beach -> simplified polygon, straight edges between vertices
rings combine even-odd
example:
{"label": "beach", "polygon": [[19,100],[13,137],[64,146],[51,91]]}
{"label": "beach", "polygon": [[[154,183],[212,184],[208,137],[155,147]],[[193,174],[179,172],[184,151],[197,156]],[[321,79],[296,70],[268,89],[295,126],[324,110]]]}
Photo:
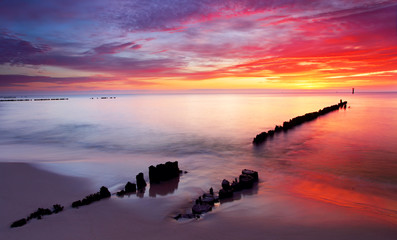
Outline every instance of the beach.
{"label": "beach", "polygon": [[[115,196],[79,209],[72,209],[68,203],[75,199],[80,197],[91,190],[86,180],[56,175],[25,164],[13,163],[1,163],[1,187],[6,190],[1,193],[2,204],[1,231],[2,239],[128,239],[132,237],[148,239],[239,239],[243,238],[258,239],[394,239],[397,232],[395,222],[386,222],[382,219],[364,214],[349,207],[341,207],[326,203],[320,203],[309,199],[294,197],[279,193],[274,189],[266,188],[265,183],[260,183],[260,188],[265,188],[265,197],[266,201],[253,205],[249,196],[237,201],[224,204],[199,220],[189,220],[178,222],[171,218],[172,210],[182,206],[185,199],[165,198],[119,199]],[[47,216],[40,220],[33,220],[25,226],[12,229],[8,225],[17,218],[23,217],[32,210],[38,207],[52,206],[53,203],[60,203],[65,205],[65,210],[57,215]],[[18,175],[23,173],[25,181],[21,182],[15,179]]]}
{"label": "beach", "polygon": [[[134,96],[101,102],[83,97],[59,103],[29,103],[29,110],[23,105],[1,104],[1,149],[3,154],[0,158],[0,239],[128,239],[133,238],[158,239],[394,239],[397,234],[397,183],[394,141],[396,95],[345,97],[350,107],[321,117],[278,136],[257,147],[252,146],[251,141],[256,134],[288,119],[338,102],[340,97],[332,94],[328,96],[308,96],[304,99],[297,95],[287,96],[270,95],[265,97],[248,95],[236,96]],[[77,209],[71,207],[72,202],[98,191],[101,186],[107,186],[112,194],[120,190],[127,181],[135,182],[135,176],[142,171],[148,182],[148,166],[178,160],[180,169],[188,172],[176,180],[159,186],[147,185],[145,193],[127,195],[121,198],[116,195]],[[222,179],[234,180],[245,167],[259,172],[259,182],[253,189],[243,191],[198,219],[174,220],[177,214],[189,211],[195,199],[211,187],[219,191]],[[54,203],[65,207],[62,212],[30,221],[22,227],[10,228],[12,222],[25,217],[38,208],[51,208]],[[165,116],[162,106],[178,104]],[[251,103],[251,110],[241,109]],[[295,108],[286,108],[291,101]],[[144,104],[150,111],[138,107]],[[29,113],[30,121],[23,118]],[[286,109],[283,113],[274,109]]]}

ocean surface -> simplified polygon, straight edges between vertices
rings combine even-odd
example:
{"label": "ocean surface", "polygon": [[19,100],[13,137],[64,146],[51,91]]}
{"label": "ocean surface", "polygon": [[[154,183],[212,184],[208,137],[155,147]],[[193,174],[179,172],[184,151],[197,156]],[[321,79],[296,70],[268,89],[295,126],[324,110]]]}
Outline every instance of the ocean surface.
{"label": "ocean surface", "polygon": [[[219,190],[221,180],[225,178],[231,180],[238,176],[242,168],[252,168],[260,173],[260,184],[252,191],[243,196],[249,204],[264,208],[272,208],[264,203],[269,192],[277,193],[348,208],[388,222],[397,223],[397,93],[359,93],[297,94],[197,94],[153,95],[110,95],[116,99],[102,99],[98,96],[70,96],[68,101],[0,102],[0,162],[28,162],[57,173],[88,178],[94,186],[107,186],[114,191],[121,188],[128,181],[134,181],[136,173],[143,172],[147,178],[148,166],[169,161],[179,161],[180,168],[187,171],[178,181],[169,184],[169,189],[158,189],[154,186],[139,197],[166,197],[193,199],[211,187]],[[338,103],[340,99],[348,101],[348,108],[333,112],[284,133],[280,133],[259,146],[253,146],[252,141],[256,134],[269,130],[294,117]],[[234,208],[244,208],[243,201],[233,201]]]}

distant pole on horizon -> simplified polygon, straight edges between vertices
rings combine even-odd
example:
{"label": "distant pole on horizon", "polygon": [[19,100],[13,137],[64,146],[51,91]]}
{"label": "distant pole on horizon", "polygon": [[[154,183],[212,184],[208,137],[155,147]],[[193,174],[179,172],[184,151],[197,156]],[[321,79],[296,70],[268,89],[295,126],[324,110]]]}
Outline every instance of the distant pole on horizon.
{"label": "distant pole on horizon", "polygon": [[352,94],[354,94],[354,88],[352,88]]}

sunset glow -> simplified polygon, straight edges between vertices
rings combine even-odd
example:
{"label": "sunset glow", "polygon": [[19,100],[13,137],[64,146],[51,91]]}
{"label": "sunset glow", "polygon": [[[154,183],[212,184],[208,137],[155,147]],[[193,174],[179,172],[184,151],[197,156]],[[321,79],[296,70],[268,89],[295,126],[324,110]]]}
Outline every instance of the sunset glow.
{"label": "sunset glow", "polygon": [[42,0],[0,1],[0,92],[6,93],[17,92],[114,91],[193,90],[245,90],[249,89],[264,90],[298,89],[309,90],[338,90],[349,91],[352,87],[365,91],[397,91],[397,3],[393,0],[366,0],[306,1],[302,0],[256,1],[188,0],[184,1],[168,0],[133,1],[119,0],[74,1],[64,0],[56,1]]}

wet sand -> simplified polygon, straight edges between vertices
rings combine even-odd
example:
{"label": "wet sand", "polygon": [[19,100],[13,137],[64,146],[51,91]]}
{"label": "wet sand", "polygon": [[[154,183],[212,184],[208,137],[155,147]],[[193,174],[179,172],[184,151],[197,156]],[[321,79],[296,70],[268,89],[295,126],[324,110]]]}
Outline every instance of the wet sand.
{"label": "wet sand", "polygon": [[[289,194],[270,187],[266,181],[260,181],[256,192],[242,195],[240,200],[225,203],[199,220],[176,221],[171,218],[174,214],[189,206],[194,197],[177,193],[155,198],[146,197],[140,198],[134,195],[121,198],[115,196],[78,209],[70,208],[71,202],[99,190],[87,179],[59,175],[39,169],[34,165],[22,163],[0,163],[0,206],[1,210],[0,221],[0,239],[156,239],[293,239],[394,239],[397,234],[397,223],[370,215],[351,207],[338,205]],[[8,227],[12,222],[26,216],[40,207],[48,208],[56,203],[66,206],[64,211],[56,215],[45,216],[42,220],[33,219],[27,225],[12,229]],[[184,181],[183,176],[180,181]]]}

